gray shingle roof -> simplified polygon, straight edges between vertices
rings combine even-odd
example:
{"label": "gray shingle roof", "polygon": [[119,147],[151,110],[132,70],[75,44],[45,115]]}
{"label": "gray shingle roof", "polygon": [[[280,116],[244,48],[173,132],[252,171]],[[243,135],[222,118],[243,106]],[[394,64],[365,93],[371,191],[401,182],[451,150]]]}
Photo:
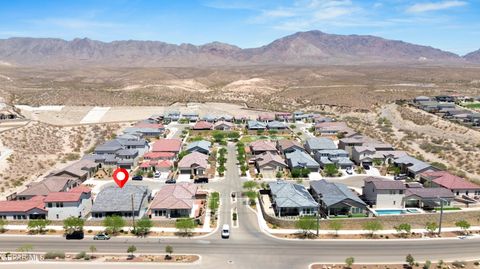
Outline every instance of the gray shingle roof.
{"label": "gray shingle roof", "polygon": [[402,190],[406,189],[405,184],[401,181],[388,180],[383,178],[371,177],[369,177],[364,179],[365,183],[369,182],[373,183],[376,189],[389,190]]}
{"label": "gray shingle roof", "polygon": [[289,163],[293,168],[298,167],[303,167],[301,168],[310,167],[319,167],[319,165],[311,156],[304,152],[303,151],[295,150],[294,152],[288,153],[287,152],[286,157]]}
{"label": "gray shingle roof", "polygon": [[248,127],[248,129],[264,129],[266,128],[266,124],[262,122],[256,121],[248,121],[247,125]]}
{"label": "gray shingle roof", "polygon": [[189,143],[186,149],[186,150],[190,152],[193,149],[197,147],[203,149],[207,151],[210,151],[211,143],[210,141],[202,140],[198,141],[196,141]]}
{"label": "gray shingle roof", "polygon": [[312,150],[320,150],[333,149],[337,149],[337,147],[333,141],[333,140],[328,138],[322,137],[318,137],[320,138],[311,138],[306,141],[306,145]]}
{"label": "gray shingle roof", "polygon": [[328,207],[344,201],[348,203],[347,199],[348,200],[352,200],[366,207],[366,205],[358,196],[345,185],[340,183],[334,183],[328,182],[324,180],[314,181],[310,182],[311,188],[315,190],[315,192],[322,195],[321,199],[325,204]]}
{"label": "gray shingle roof", "polygon": [[294,207],[317,207],[318,205],[310,194],[303,185],[295,184],[282,181],[276,181],[278,182],[268,183],[271,190],[272,196],[275,202],[277,207]]}
{"label": "gray shingle roof", "polygon": [[107,187],[100,192],[97,196],[95,200],[92,208],[92,212],[123,212],[132,210],[131,196],[134,195],[134,211],[140,211],[143,202],[149,194],[149,189],[145,186],[131,185],[127,185],[122,188],[115,186]]}
{"label": "gray shingle roof", "polygon": [[407,155],[402,157],[401,157],[394,160],[394,163],[399,164],[408,165],[408,170],[414,173],[417,173],[425,169],[433,167],[431,165],[425,162],[419,160],[413,157]]}

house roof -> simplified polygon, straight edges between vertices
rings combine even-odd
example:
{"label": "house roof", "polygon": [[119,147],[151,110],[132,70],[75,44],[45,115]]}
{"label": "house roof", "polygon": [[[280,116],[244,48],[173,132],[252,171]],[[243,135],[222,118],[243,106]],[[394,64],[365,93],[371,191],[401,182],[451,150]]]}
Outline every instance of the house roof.
{"label": "house roof", "polygon": [[168,168],[173,166],[173,163],[171,161],[167,160],[161,160],[163,161],[158,161],[156,165],[154,166],[159,167]]}
{"label": "house roof", "polygon": [[135,211],[139,211],[141,207],[143,201],[148,194],[148,189],[146,186],[132,185],[127,185],[122,188],[115,186],[110,186],[106,188],[99,192],[95,200],[92,208],[92,212],[117,212],[132,211],[132,205],[131,200],[133,194],[133,207]]}
{"label": "house roof", "polygon": [[44,201],[47,202],[77,202],[81,200],[82,192],[52,192],[47,195]]}
{"label": "house roof", "polygon": [[68,191],[71,193],[77,193],[75,192],[82,193],[89,193],[91,192],[91,188],[87,186],[83,185],[78,185],[78,186],[73,188]]}
{"label": "house roof", "polygon": [[286,167],[285,161],[283,159],[280,155],[269,153],[271,152],[265,152],[257,157],[257,163],[259,166],[263,166],[268,164],[272,162],[274,162],[279,165]]}
{"label": "house roof", "polygon": [[195,195],[197,192],[198,188],[195,184],[189,183],[179,183],[181,184],[168,185],[164,185],[156,194],[154,199],[151,204],[151,209],[190,209],[193,207]]}
{"label": "house roof", "polygon": [[67,172],[70,174],[80,178],[85,176],[87,175],[89,170],[98,166],[98,165],[95,161],[87,159],[82,159],[78,161],[77,161],[62,169],[56,171],[51,174],[56,175],[63,173],[63,172]]}
{"label": "house roof", "polygon": [[226,121],[219,121],[215,123],[214,126],[215,128],[222,125],[225,125],[231,128],[232,127],[234,126],[233,123]]}
{"label": "house roof", "polygon": [[177,139],[161,139],[156,141],[155,141],[152,147],[152,151],[155,152],[179,152],[181,148],[181,141]]}
{"label": "house roof", "polygon": [[190,168],[195,165],[206,169],[208,166],[208,156],[202,153],[198,152],[193,152],[189,154],[188,154],[181,159],[178,163],[178,167],[181,168]]}
{"label": "house roof", "polygon": [[119,141],[122,141],[118,139],[112,139],[114,140],[109,140],[100,145],[99,145],[95,147],[95,151],[115,151],[119,150],[123,148],[123,144]]}
{"label": "house roof", "polygon": [[272,122],[268,122],[267,125],[268,128],[276,129],[280,129],[288,127],[285,124],[285,123],[277,121],[270,121]]}
{"label": "house roof", "polygon": [[318,205],[317,203],[303,185],[296,184],[283,181],[279,181],[275,182],[269,183],[270,191],[271,189],[272,196],[277,207],[317,207]]}
{"label": "house roof", "polygon": [[205,121],[198,121],[193,127],[194,130],[212,129],[213,128],[213,124],[209,122]]}
{"label": "house roof", "polygon": [[315,192],[322,195],[321,199],[325,204],[328,207],[347,200],[351,200],[356,202],[364,206],[367,206],[357,195],[344,184],[331,182],[328,182],[324,180],[314,181],[310,182],[310,187],[315,190]]}
{"label": "house roof", "polygon": [[446,198],[454,198],[454,194],[449,190],[444,188],[408,188],[405,194],[407,198],[411,196],[417,196],[423,199],[427,199]]}
{"label": "house roof", "polygon": [[401,181],[388,180],[388,179],[373,177],[368,177],[364,179],[364,183],[370,182],[374,185],[376,189],[387,190],[402,190],[406,189],[406,188],[403,182]]}
{"label": "house roof", "polygon": [[277,144],[283,151],[289,149],[293,148],[304,149],[303,147],[298,141],[294,140],[285,139],[281,139],[277,141]]}
{"label": "house roof", "polygon": [[250,142],[250,147],[252,150],[253,151],[277,151],[276,147],[274,142],[272,142],[264,140],[258,140],[251,143]]}
{"label": "house roof", "polygon": [[28,188],[17,195],[22,196],[35,196],[39,195],[44,196],[48,195],[51,192],[57,192],[61,191],[65,188],[67,184],[75,180],[69,177],[62,177],[52,176],[45,179],[39,182],[34,183],[27,187]]}
{"label": "house roof", "polygon": [[311,156],[304,152],[302,151],[296,150],[294,151],[286,154],[286,157],[289,161],[292,167],[319,167],[319,165]]}
{"label": "house roof", "polygon": [[211,143],[210,141],[202,140],[198,141],[195,141],[188,144],[186,150],[190,152],[191,151],[196,148],[200,148],[206,151],[210,151]]}
{"label": "house roof", "polygon": [[247,123],[248,129],[265,129],[267,125],[263,122],[258,121],[254,120],[249,120]]}
{"label": "house roof", "polygon": [[430,164],[426,163],[408,155],[406,155],[395,159],[394,162],[397,164],[401,164],[406,165],[408,166],[408,170],[414,173],[417,173],[421,171],[429,168],[433,168]]}
{"label": "house roof", "polygon": [[168,158],[173,158],[175,155],[175,153],[171,152],[146,152],[143,157],[147,159],[151,159]]}
{"label": "house roof", "polygon": [[138,154],[138,150],[136,149],[123,149],[118,151],[117,150],[116,155],[121,156],[131,156],[137,154]]}
{"label": "house roof", "polygon": [[480,186],[460,177],[453,175],[448,172],[444,171],[433,171],[429,172],[425,172],[420,175],[430,179],[436,184],[448,189],[453,190],[457,189],[472,190],[480,190]]}
{"label": "house roof", "polygon": [[4,213],[9,212],[27,212],[33,209],[37,209],[46,212],[44,202],[45,197],[41,196],[37,196],[27,200],[22,200],[4,201],[0,201],[0,212]]}
{"label": "house roof", "polygon": [[305,143],[311,150],[318,150],[333,149],[337,149],[337,147],[333,141],[333,140],[328,138],[322,137],[317,137],[313,138],[309,138]]}

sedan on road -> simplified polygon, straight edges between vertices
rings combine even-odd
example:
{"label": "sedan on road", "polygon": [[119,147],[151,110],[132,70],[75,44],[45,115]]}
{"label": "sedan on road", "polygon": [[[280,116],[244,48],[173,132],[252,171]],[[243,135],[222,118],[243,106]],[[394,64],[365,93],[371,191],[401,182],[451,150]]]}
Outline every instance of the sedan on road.
{"label": "sedan on road", "polygon": [[104,233],[98,233],[100,234],[96,234],[93,239],[96,240],[109,240],[110,238],[110,236]]}

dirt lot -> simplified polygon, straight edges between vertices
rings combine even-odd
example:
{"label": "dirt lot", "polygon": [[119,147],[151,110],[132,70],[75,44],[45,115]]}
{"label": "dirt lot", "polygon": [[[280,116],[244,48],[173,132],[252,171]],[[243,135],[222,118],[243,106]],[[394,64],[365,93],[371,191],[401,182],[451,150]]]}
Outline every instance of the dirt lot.
{"label": "dirt lot", "polygon": [[[350,269],[396,269],[421,268],[425,263],[418,263],[418,266],[410,267],[406,264],[355,264],[350,267]],[[471,262],[459,261],[451,263],[447,263],[443,262],[442,263],[438,262],[432,262],[430,268],[449,269],[459,268],[470,269],[475,269],[480,268],[475,262],[469,261]],[[332,264],[315,264],[310,267],[312,269],[344,269],[348,268],[344,265]]]}

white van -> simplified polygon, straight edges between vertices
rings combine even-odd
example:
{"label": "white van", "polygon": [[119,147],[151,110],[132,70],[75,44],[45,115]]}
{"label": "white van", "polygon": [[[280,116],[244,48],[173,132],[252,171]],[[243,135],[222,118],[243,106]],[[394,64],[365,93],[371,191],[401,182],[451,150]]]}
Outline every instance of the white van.
{"label": "white van", "polygon": [[229,229],[229,225],[227,224],[225,224],[222,226],[221,237],[225,239],[229,238],[230,234]]}

